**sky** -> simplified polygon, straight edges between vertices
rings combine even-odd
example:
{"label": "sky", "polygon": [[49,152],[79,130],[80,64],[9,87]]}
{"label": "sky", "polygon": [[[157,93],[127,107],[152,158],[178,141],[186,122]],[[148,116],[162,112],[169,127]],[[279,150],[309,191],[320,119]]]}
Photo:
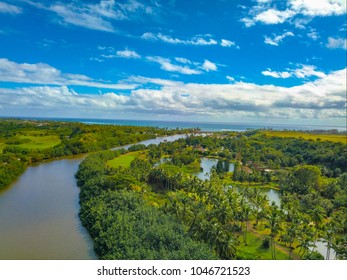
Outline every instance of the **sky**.
{"label": "sky", "polygon": [[46,0],[0,0],[0,116],[25,117],[92,118],[146,120],[264,123],[346,126],[346,0],[340,0],[112,0],[78,0],[68,1]]}

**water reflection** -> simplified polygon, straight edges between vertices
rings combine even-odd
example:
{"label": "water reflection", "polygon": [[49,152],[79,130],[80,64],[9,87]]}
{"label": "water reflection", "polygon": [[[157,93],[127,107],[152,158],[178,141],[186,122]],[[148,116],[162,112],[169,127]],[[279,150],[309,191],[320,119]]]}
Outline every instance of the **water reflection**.
{"label": "water reflection", "polygon": [[[213,167],[214,167],[217,165],[218,159],[208,158],[201,158],[201,165],[200,165],[202,169],[199,173],[193,174],[196,175],[199,179],[204,180],[209,179],[210,177],[210,173]],[[230,162],[229,168],[229,172],[232,172],[234,169],[234,165],[231,163]]]}

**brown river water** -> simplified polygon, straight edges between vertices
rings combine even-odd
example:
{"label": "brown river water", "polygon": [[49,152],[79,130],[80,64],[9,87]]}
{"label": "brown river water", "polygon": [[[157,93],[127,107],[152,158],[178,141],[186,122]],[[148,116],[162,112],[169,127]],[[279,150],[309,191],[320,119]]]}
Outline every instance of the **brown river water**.
{"label": "brown river water", "polygon": [[[74,260],[97,259],[93,249],[93,242],[88,233],[79,220],[78,213],[80,208],[79,201],[79,190],[74,176],[83,157],[60,159],[41,163],[35,166],[31,166],[8,188],[0,192],[0,260],[38,260]],[[139,142],[145,144],[158,144],[163,141],[173,141],[186,135],[174,135],[176,136],[163,137]],[[114,149],[127,148],[132,145],[128,145]]]}

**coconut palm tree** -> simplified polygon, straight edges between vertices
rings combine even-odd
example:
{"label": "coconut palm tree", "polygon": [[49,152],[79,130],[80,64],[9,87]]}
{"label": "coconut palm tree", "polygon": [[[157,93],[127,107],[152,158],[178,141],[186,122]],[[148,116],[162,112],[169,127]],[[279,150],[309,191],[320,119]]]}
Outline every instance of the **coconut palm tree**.
{"label": "coconut palm tree", "polygon": [[313,231],[311,226],[306,223],[305,223],[299,228],[298,235],[298,239],[299,245],[296,247],[301,249],[298,251],[301,252],[301,258],[302,258],[311,250],[316,247],[314,240],[314,231]]}
{"label": "coconut palm tree", "polygon": [[320,228],[322,224],[325,217],[326,217],[326,213],[322,206],[318,206],[308,212],[312,219],[315,225],[315,243],[317,242]]}
{"label": "coconut palm tree", "polygon": [[267,216],[267,225],[270,229],[270,246],[272,255],[272,259],[276,259],[275,241],[275,237],[276,237],[281,228],[281,211],[279,210],[277,205],[273,202],[269,208],[269,212]]}

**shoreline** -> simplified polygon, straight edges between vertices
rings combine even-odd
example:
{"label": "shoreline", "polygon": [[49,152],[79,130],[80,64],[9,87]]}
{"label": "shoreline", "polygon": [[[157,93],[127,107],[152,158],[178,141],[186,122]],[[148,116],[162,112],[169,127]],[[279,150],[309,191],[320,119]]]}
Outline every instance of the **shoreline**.
{"label": "shoreline", "polygon": [[224,122],[183,121],[159,120],[142,120],[120,119],[100,119],[78,118],[66,118],[44,117],[6,116],[0,116],[0,119],[13,119],[22,120],[45,121],[68,122],[77,122],[86,124],[105,125],[125,125],[134,126],[157,127],[161,128],[174,129],[178,128],[182,129],[193,128],[200,128],[202,132],[208,133],[217,132],[239,132],[256,129],[275,130],[304,131],[325,130],[336,130],[339,132],[347,131],[346,126],[321,125],[313,124],[289,124],[267,123],[262,124],[258,123]]}

